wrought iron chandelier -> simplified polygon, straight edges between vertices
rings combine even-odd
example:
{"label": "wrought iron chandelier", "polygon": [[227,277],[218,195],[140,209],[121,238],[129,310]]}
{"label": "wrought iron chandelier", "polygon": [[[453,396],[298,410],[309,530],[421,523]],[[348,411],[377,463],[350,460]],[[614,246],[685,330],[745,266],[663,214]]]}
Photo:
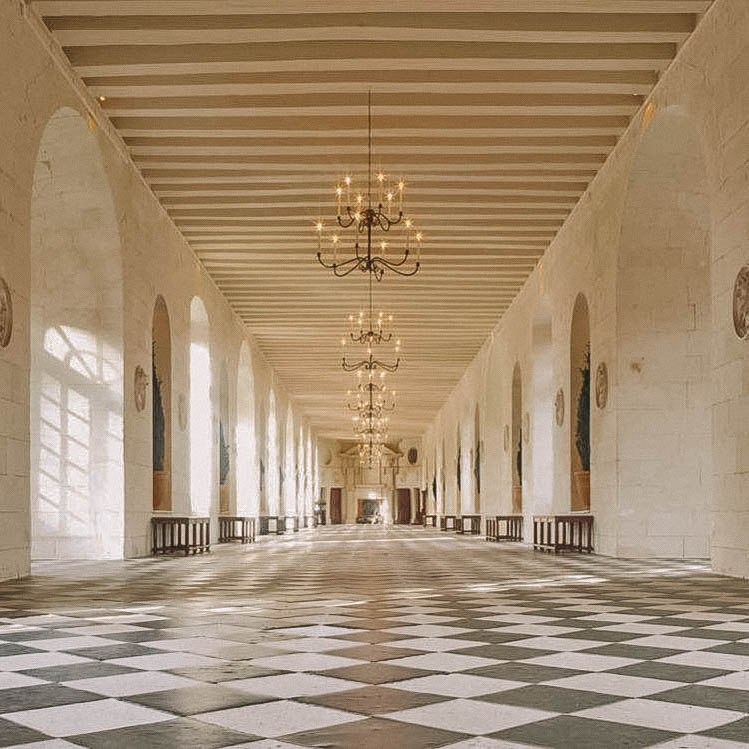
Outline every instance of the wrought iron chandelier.
{"label": "wrought iron chandelier", "polygon": [[[314,224],[318,236],[318,246],[317,259],[322,266],[333,271],[335,276],[344,277],[358,269],[369,274],[379,282],[387,270],[402,276],[413,276],[419,271],[421,247],[423,236],[422,231],[417,231],[412,220],[404,217],[403,202],[406,185],[402,179],[392,186],[387,175],[381,169],[376,176],[376,187],[373,193],[371,90],[368,96],[368,166],[366,196],[353,188],[352,176],[347,175],[337,185],[335,191],[337,202],[336,226],[345,231],[350,230],[353,240],[353,256],[338,258],[342,237],[335,231],[325,238],[331,245],[324,250],[332,256],[328,261],[323,256],[323,241],[326,228],[321,218]],[[372,234],[377,232],[388,233],[393,227],[402,225],[401,250],[390,250],[386,239],[377,240]],[[408,261],[415,249],[415,264],[411,267]],[[396,254],[388,257],[388,251]],[[366,237],[366,246],[361,242]]]}
{"label": "wrought iron chandelier", "polygon": [[[356,344],[366,345],[366,357],[356,361],[349,361],[346,356],[345,349],[347,342],[346,335],[340,340],[344,350],[342,361],[342,367],[346,372],[361,371],[369,371],[371,380],[374,370],[381,370],[381,377],[386,372],[396,372],[400,364],[400,351],[401,343],[400,339],[395,339],[394,348],[397,359],[393,362],[387,362],[374,357],[373,346],[390,342],[394,335],[385,325],[384,313],[380,312],[376,317],[374,312],[372,275],[370,274],[368,292],[368,320],[365,324],[365,312],[359,312],[358,325],[358,331],[354,323],[353,315],[349,315],[350,330],[348,338]],[[388,323],[392,322],[392,314],[388,318]]]}

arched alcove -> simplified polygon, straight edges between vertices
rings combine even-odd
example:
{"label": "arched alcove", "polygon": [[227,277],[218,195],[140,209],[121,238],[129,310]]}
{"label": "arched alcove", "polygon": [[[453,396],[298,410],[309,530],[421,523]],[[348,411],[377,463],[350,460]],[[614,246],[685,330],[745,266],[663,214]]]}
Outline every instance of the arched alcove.
{"label": "arched alcove", "polygon": [[219,384],[219,431],[217,444],[219,460],[218,472],[219,494],[219,513],[224,514],[230,514],[232,502],[231,491],[231,474],[233,470],[230,439],[233,432],[230,424],[229,401],[229,386],[226,362],[222,362],[220,371]]}
{"label": "arched alcove", "polygon": [[190,504],[193,514],[206,516],[210,513],[214,470],[213,462],[214,454],[213,421],[211,398],[210,332],[207,312],[201,298],[193,297],[190,307],[190,339],[189,372],[190,411],[189,418],[190,469]]}
{"label": "arched alcove", "polygon": [[477,402],[474,409],[473,452],[473,485],[474,489],[473,494],[473,514],[481,514],[481,448],[482,442],[479,404]]}
{"label": "arched alcove", "polygon": [[236,464],[235,469],[237,514],[252,516],[259,514],[259,498],[257,452],[254,413],[254,395],[252,363],[249,345],[246,341],[241,344],[238,363],[236,395],[237,401],[236,416]]}
{"label": "arched alcove", "polygon": [[455,495],[455,513],[460,516],[463,510],[462,503],[464,482],[463,479],[463,450],[460,423],[457,424],[455,434],[455,472],[456,480],[455,484],[456,488]]}
{"label": "arched alcove", "polygon": [[296,486],[298,479],[296,468],[294,423],[293,412],[290,403],[287,408],[284,443],[284,464],[283,513],[287,515],[291,515],[296,514],[297,510],[296,505]]}
{"label": "arched alcove", "polygon": [[172,409],[171,337],[169,316],[165,300],[159,295],[155,302],[152,324],[152,433],[153,511],[170,511],[172,506]]}
{"label": "arched alcove", "polygon": [[620,523],[617,554],[631,556],[709,556],[712,457],[710,357],[711,335],[711,284],[710,273],[711,211],[707,169],[698,133],[683,108],[671,107],[657,113],[642,136],[632,167],[623,215],[618,258],[617,308],[618,365],[613,379],[615,407],[617,411],[619,515],[633,520]]}
{"label": "arched alcove", "polygon": [[276,412],[276,401],[274,392],[271,388],[268,400],[268,410],[266,434],[266,455],[267,455],[265,476],[266,490],[266,501],[267,513],[272,516],[280,513],[280,469],[278,435],[278,428]]}
{"label": "arched alcove", "polygon": [[510,452],[512,456],[512,513],[517,514],[522,513],[523,507],[523,496],[522,492],[523,480],[523,452],[522,407],[522,383],[520,365],[516,363],[513,370],[512,381],[512,390]]}
{"label": "arched alcove", "polygon": [[438,503],[438,512],[443,515],[446,511],[446,445],[444,435],[441,444],[440,469],[440,480],[439,484],[440,492]]}
{"label": "arched alcove", "polygon": [[591,454],[590,409],[590,364],[591,360],[589,311],[587,301],[583,294],[577,294],[573,309],[570,339],[570,417],[569,421],[570,451],[571,511],[590,511],[590,458]]}
{"label": "arched alcove", "polygon": [[532,506],[532,512],[538,514],[550,514],[553,508],[554,470],[554,428],[555,418],[554,411],[555,389],[553,376],[552,321],[551,305],[545,300],[541,300],[534,316],[532,331],[532,354],[531,411],[533,419],[533,428],[530,443],[530,469]]}
{"label": "arched alcove", "polygon": [[84,118],[74,109],[62,108],[52,116],[43,132],[35,164],[31,209],[30,429],[31,551],[33,559],[120,558],[124,555],[124,452],[123,291],[121,247],[116,210],[98,144]]}

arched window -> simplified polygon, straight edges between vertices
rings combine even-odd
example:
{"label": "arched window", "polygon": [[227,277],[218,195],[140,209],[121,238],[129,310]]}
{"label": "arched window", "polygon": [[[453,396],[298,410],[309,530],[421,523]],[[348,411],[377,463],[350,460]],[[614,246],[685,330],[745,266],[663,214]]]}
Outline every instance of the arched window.
{"label": "arched window", "polygon": [[210,511],[213,481],[213,431],[211,397],[211,386],[210,337],[208,316],[201,298],[193,297],[190,308],[190,415],[189,419],[190,461],[190,503],[192,512],[198,515],[208,515]]}

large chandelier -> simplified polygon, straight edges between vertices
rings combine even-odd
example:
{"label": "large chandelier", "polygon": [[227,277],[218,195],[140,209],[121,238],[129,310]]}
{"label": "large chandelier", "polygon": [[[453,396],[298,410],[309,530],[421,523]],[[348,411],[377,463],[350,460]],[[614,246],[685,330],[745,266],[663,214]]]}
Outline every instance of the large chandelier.
{"label": "large chandelier", "polygon": [[[422,231],[417,231],[412,220],[404,217],[403,203],[406,185],[402,178],[391,184],[389,176],[381,170],[376,174],[373,190],[371,90],[368,99],[368,166],[366,191],[356,191],[351,175],[346,175],[337,185],[335,191],[337,203],[336,226],[344,233],[349,232],[354,254],[346,257],[341,234],[336,230],[328,234],[321,218],[314,224],[318,237],[317,259],[323,267],[332,270],[336,277],[346,276],[358,269],[369,274],[379,282],[387,270],[402,276],[413,276],[419,271],[421,247],[423,236]],[[395,226],[401,226],[400,244],[396,241],[392,249],[384,236]],[[408,263],[414,250],[416,255],[414,266]],[[376,238],[379,232],[382,239]]]}
{"label": "large chandelier", "polygon": [[[349,315],[349,333],[340,340],[344,351],[342,358],[342,367],[346,372],[361,371],[369,371],[371,380],[375,370],[381,370],[381,376],[386,372],[394,372],[399,368],[401,341],[397,337],[394,342],[394,351],[397,358],[392,362],[386,362],[375,357],[373,351],[373,346],[391,342],[393,338],[393,333],[390,327],[392,323],[392,314],[386,319],[382,310],[376,316],[374,311],[372,273],[369,277],[368,300],[368,315],[361,310],[355,323],[353,314]],[[346,356],[346,347],[348,339],[355,344],[366,345],[366,357],[353,361],[348,360]]]}

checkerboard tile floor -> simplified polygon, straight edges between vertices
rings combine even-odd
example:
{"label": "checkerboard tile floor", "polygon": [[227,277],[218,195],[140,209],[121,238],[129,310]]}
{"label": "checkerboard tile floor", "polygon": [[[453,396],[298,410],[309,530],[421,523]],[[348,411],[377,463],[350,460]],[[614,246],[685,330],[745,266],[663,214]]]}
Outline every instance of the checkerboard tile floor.
{"label": "checkerboard tile floor", "polygon": [[142,749],[171,746],[276,748],[311,747],[492,749],[502,747],[749,747],[749,583],[712,575],[704,562],[612,560],[593,556],[547,556],[516,545],[498,545],[423,528],[330,527],[245,547],[219,547],[209,555],[103,563],[39,564],[29,580],[0,585],[0,747]]}

